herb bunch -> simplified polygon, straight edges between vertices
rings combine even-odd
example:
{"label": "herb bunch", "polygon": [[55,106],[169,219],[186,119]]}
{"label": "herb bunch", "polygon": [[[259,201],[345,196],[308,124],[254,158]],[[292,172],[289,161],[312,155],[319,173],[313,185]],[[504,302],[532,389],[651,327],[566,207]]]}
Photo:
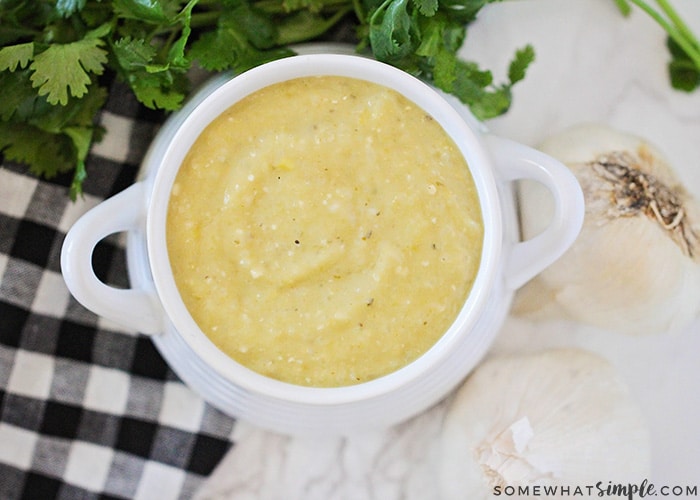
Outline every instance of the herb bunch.
{"label": "herb bunch", "polygon": [[100,76],[110,74],[127,83],[140,103],[150,108],[171,111],[179,109],[189,92],[187,73],[194,63],[211,72],[230,70],[241,72],[268,61],[292,55],[291,45],[320,38],[343,20],[354,23],[358,50],[368,51],[376,58],[410,72],[459,97],[481,120],[504,114],[511,102],[511,87],[522,78],[535,53],[529,45],[515,53],[506,83],[496,84],[490,72],[458,57],[457,52],[466,37],[466,26],[474,20],[479,10],[492,0],[1,0],[0,9],[0,151],[5,158],[27,165],[33,174],[50,177],[62,172],[74,172],[70,193],[72,200],[79,196],[86,176],[85,164],[91,145],[103,135],[97,119],[109,93]]}

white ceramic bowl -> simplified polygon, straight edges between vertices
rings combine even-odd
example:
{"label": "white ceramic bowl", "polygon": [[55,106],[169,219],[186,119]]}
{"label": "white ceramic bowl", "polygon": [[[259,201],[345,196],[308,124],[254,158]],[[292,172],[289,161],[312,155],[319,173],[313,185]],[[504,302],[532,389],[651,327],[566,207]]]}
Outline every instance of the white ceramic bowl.
{"label": "white ceramic bowl", "polygon": [[[233,78],[225,75],[209,82],[182,111],[173,116],[162,129],[145,160],[146,178],[86,213],[67,234],[62,254],[62,268],[67,285],[78,301],[96,313],[150,335],[174,371],[199,394],[226,413],[276,431],[288,433],[345,433],[364,428],[383,427],[405,420],[436,403],[460,383],[484,355],[507,314],[513,292],[557,258],[569,247],[579,232],[583,217],[583,198],[577,182],[563,165],[538,151],[488,133],[459,103],[406,73],[385,64],[357,55],[310,52],[262,65]],[[166,249],[165,224],[170,190],[181,162],[200,132],[220,113],[241,98],[265,86],[293,78],[313,75],[333,75],[361,78],[393,88],[431,114],[455,141],[468,163],[479,194],[485,229],[480,268],[471,292],[454,323],[432,348],[408,366],[380,378],[356,385],[337,388],[319,388],[299,386],[271,379],[240,365],[223,353],[202,333],[187,310],[176,288]],[[548,228],[532,240],[517,242],[517,221],[511,187],[515,179],[534,179],[547,187],[554,197],[555,215]],[[119,291],[98,281],[91,266],[91,255],[96,243],[113,232],[128,231],[127,255],[132,289]]]}

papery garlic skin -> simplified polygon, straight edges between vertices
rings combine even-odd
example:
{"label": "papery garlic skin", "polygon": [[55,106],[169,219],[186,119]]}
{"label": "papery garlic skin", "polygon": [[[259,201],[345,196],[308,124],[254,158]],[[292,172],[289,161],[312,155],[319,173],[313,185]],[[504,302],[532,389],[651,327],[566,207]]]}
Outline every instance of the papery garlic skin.
{"label": "papery garlic skin", "polygon": [[[635,401],[613,367],[601,357],[580,349],[554,349],[540,353],[494,357],[482,363],[459,389],[447,410],[440,446],[439,481],[442,500],[475,500],[492,498],[496,487],[517,486],[561,486],[570,488],[594,486],[598,483],[638,484],[649,478],[651,465],[651,447],[648,426]],[[547,498],[571,498],[571,493],[561,493]],[[543,494],[539,494],[518,495],[518,498],[535,498]]]}
{"label": "papery garlic skin", "polygon": [[[583,229],[574,244],[561,258],[518,292],[513,313],[538,319],[560,317],[571,319],[600,328],[627,334],[648,334],[682,330],[700,313],[700,209],[695,199],[681,186],[672,169],[659,151],[646,140],[602,125],[588,124],[574,127],[548,139],[539,147],[542,151],[560,160],[570,168],[581,184],[586,205]],[[521,191],[521,222],[524,238],[530,238],[545,227],[552,211],[548,197],[537,184],[523,184]],[[640,195],[642,188],[660,198],[658,202]]]}

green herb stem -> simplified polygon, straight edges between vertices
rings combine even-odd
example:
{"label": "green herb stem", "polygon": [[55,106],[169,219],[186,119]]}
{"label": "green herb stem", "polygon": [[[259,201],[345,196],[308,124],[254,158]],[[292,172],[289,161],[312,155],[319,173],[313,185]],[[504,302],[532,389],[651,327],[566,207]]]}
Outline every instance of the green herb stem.
{"label": "green herb stem", "polygon": [[196,9],[209,9],[213,7],[214,10],[220,11],[222,8],[222,0],[198,0],[196,3]]}
{"label": "green herb stem", "polygon": [[352,0],[352,3],[355,14],[358,20],[362,21],[366,19],[366,15],[364,7],[362,4],[361,0]]}
{"label": "green herb stem", "polygon": [[21,40],[29,38],[35,38],[39,37],[43,33],[40,31],[21,27],[7,26],[2,28],[3,34],[7,39],[14,40]]}
{"label": "green herb stem", "polygon": [[667,15],[670,20],[686,38],[697,46],[700,45],[691,30],[674,8],[667,0],[656,0],[663,12]]}
{"label": "green herb stem", "polygon": [[[268,14],[289,14],[292,12],[302,10],[311,10],[308,6],[302,6],[295,8],[291,8],[286,2],[278,0],[258,0],[253,3],[254,7]],[[321,7],[313,12],[334,12],[338,10],[346,11],[350,1],[348,0],[324,0]]]}
{"label": "green herb stem", "polygon": [[614,0],[617,6],[621,12],[624,16],[628,16],[631,12],[631,9],[628,0]]}
{"label": "green herb stem", "polygon": [[314,29],[310,28],[303,32],[298,33],[280,32],[278,42],[282,45],[288,45],[308,41],[318,37],[327,32],[343,18],[349,13],[353,11],[352,5],[348,5],[344,8],[339,10],[319,24]]}
{"label": "green herb stem", "polygon": [[169,32],[167,39],[163,45],[160,49],[158,55],[159,60],[166,60],[167,56],[176,38],[180,31],[179,29],[174,29]]}
{"label": "green herb stem", "polygon": [[681,19],[673,7],[665,0],[657,0],[664,13],[668,16],[671,22],[662,15],[643,0],[628,0],[632,3],[636,5],[656,21],[691,59],[698,69],[700,66],[700,44],[687,26]]}
{"label": "green herb stem", "polygon": [[218,20],[221,15],[221,10],[212,10],[210,11],[193,13],[191,18],[190,25],[193,29],[204,28],[216,26]]}

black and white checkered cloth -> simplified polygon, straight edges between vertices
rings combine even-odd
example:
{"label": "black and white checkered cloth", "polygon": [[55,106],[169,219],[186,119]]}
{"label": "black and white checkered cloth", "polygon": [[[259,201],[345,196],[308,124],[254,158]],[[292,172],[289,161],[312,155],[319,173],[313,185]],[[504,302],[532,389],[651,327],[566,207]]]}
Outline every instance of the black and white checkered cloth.
{"label": "black and white checkered cloth", "polygon": [[[4,162],[0,170],[0,500],[31,499],[97,499],[118,498],[160,500],[189,498],[230,448],[234,421],[210,406],[177,379],[146,336],[124,330],[88,312],[72,298],[63,281],[59,265],[61,244],[69,227],[83,212],[133,183],[140,162],[163,117],[143,110],[121,86],[114,84],[101,121],[108,134],[91,152],[84,198],[74,203],[68,199],[69,175],[46,181],[28,174],[25,167]],[[128,281],[122,240],[116,235],[98,244],[93,258],[95,271],[104,282],[123,287]]]}

